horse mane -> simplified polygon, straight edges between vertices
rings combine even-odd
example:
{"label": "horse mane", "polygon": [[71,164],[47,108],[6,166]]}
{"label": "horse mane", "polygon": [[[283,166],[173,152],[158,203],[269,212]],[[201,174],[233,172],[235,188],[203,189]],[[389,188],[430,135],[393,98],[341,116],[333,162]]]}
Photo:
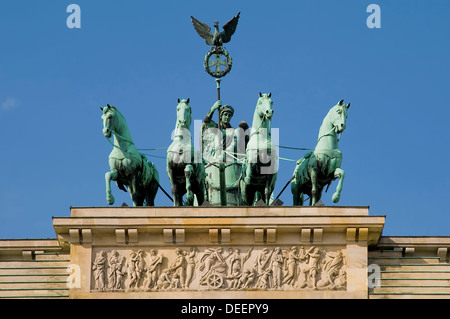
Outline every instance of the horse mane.
{"label": "horse mane", "polygon": [[115,106],[110,106],[110,108],[114,109],[117,114],[122,118],[120,119],[126,123],[125,117],[123,115]]}

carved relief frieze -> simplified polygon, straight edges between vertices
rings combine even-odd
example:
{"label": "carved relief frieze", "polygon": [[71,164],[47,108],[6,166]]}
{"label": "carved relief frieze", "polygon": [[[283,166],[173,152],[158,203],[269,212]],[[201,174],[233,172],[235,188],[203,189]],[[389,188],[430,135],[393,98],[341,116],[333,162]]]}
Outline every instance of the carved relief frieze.
{"label": "carved relief frieze", "polygon": [[251,247],[241,246],[237,247],[218,246],[214,247],[140,248],[135,249],[129,248],[112,249],[104,248],[93,248],[92,283],[91,289],[95,291],[159,291],[182,290],[301,290],[305,289],[318,290],[346,290],[346,266],[345,249],[330,248],[319,246],[266,247]]}

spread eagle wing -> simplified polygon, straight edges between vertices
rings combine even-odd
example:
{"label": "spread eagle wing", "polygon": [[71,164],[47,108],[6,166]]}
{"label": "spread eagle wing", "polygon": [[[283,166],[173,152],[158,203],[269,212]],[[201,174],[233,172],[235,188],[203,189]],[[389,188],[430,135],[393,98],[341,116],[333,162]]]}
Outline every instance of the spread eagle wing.
{"label": "spread eagle wing", "polygon": [[191,15],[191,20],[195,29],[199,35],[201,37],[205,39],[206,44],[211,45],[213,45],[213,35],[211,32],[211,28],[207,25],[206,24],[199,21],[192,16]]}
{"label": "spread eagle wing", "polygon": [[226,23],[223,26],[224,31],[221,32],[221,38],[223,43],[226,43],[230,41],[231,39],[231,37],[234,33],[237,27],[238,22],[240,14],[240,11],[238,14]]}

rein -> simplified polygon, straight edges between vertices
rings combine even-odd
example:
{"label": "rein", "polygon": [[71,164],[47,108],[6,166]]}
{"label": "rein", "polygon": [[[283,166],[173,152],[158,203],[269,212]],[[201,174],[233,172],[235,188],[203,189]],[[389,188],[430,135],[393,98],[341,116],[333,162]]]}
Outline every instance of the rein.
{"label": "rein", "polygon": [[258,132],[261,127],[262,126],[264,121],[268,121],[269,119],[268,120],[265,116],[261,117],[264,119],[262,120],[261,121],[257,129],[256,130],[252,130],[254,131],[250,134],[250,138],[253,134],[259,134],[259,132]]}
{"label": "rein", "polygon": [[[133,145],[134,145],[134,142],[127,139],[119,134],[113,130],[108,129],[117,137],[120,138],[125,141]],[[105,137],[109,142],[112,146],[117,148],[120,149],[120,147],[116,145],[112,142],[111,142],[110,138],[109,138],[105,136]]]}
{"label": "rein", "polygon": [[[326,136],[329,136],[332,132],[337,130],[337,127],[334,126],[329,132],[325,134],[320,136],[317,141],[317,144],[320,140],[320,139]],[[337,142],[339,142],[340,138],[341,138],[342,132],[341,132],[337,138]],[[337,136],[337,133],[336,134]]]}

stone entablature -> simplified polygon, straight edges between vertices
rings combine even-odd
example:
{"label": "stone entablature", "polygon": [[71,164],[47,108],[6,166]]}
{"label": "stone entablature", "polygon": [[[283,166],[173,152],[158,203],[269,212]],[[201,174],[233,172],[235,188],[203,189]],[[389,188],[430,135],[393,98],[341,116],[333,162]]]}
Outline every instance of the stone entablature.
{"label": "stone entablature", "polygon": [[[200,207],[152,208],[72,208],[70,217],[57,217],[52,220],[61,246],[70,246],[71,262],[80,266],[82,287],[70,289],[70,297],[75,298],[300,298],[310,296],[317,298],[367,298],[367,246],[378,243],[384,224],[385,216],[369,216],[367,207],[252,207],[226,208]],[[161,260],[157,265],[153,265],[154,260]]]}

